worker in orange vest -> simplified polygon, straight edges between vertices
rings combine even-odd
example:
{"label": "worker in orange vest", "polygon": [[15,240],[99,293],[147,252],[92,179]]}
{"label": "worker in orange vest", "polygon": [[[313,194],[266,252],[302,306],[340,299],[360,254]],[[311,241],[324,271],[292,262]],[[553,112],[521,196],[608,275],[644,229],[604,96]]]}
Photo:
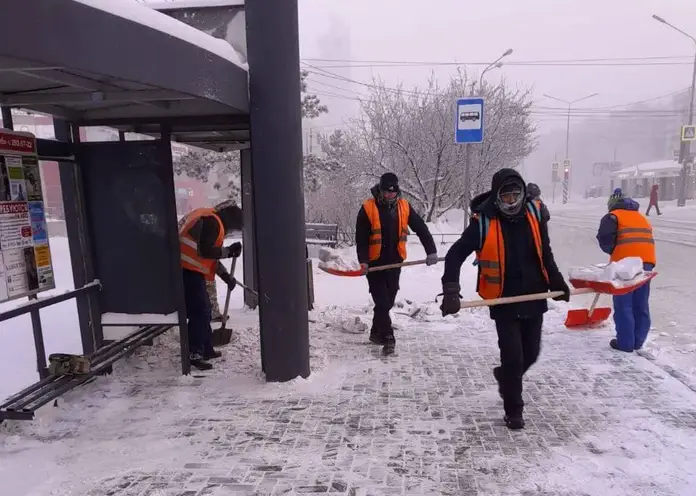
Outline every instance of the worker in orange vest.
{"label": "worker in orange vest", "polygon": [[[394,173],[386,173],[381,176],[379,183],[371,189],[372,197],[364,202],[358,214],[356,224],[356,245],[358,261],[366,272],[368,268],[404,262],[407,256],[406,246],[409,228],[413,229],[425,249],[427,265],[436,264],[438,260],[436,247],[432,236],[425,222],[401,195],[398,178]],[[395,340],[390,313],[395,301],[399,288],[400,268],[367,273],[368,287],[374,303],[373,321],[369,339],[372,343],[383,346],[383,353],[387,355],[395,352]]]}
{"label": "worker in orange vest", "polygon": [[[625,197],[621,189],[616,188],[608,201],[609,212],[601,220],[597,238],[601,249],[610,256],[612,262],[628,257],[641,257],[644,270],[653,270],[656,263],[656,253],[651,224],[639,210],[639,205],[635,200]],[[613,297],[616,337],[609,342],[612,349],[628,352],[641,349],[647,338],[651,325],[651,320],[649,307],[650,283],[648,282],[630,293]]]}
{"label": "worker in orange vest", "polygon": [[[570,290],[556,264],[550,245],[547,224],[542,214],[539,202],[528,198],[524,181],[515,169],[501,169],[492,178],[491,190],[474,198],[471,206],[472,218],[459,240],[454,243],[446,255],[444,273],[442,277],[443,297],[441,308],[443,316],[456,313],[461,309],[459,280],[461,266],[472,253],[476,251],[478,269],[477,292],[485,300],[551,291],[564,292],[557,300],[569,301]],[[546,299],[490,307],[490,315],[496,325],[501,365],[492,369],[504,404],[506,426],[511,429],[524,429],[523,375],[536,361],[540,351],[543,315],[548,309]]]}
{"label": "worker in orange vest", "polygon": [[207,360],[221,356],[212,346],[212,330],[211,325],[212,313],[211,304],[205,281],[214,281],[217,274],[231,289],[235,287],[236,281],[219,260],[240,256],[242,251],[242,243],[236,242],[228,246],[223,246],[225,236],[233,230],[240,230],[243,224],[241,209],[229,200],[217,205],[213,208],[198,208],[189,213],[179,231],[181,259],[189,336],[190,359],[191,365],[201,370],[208,370],[213,367]]}

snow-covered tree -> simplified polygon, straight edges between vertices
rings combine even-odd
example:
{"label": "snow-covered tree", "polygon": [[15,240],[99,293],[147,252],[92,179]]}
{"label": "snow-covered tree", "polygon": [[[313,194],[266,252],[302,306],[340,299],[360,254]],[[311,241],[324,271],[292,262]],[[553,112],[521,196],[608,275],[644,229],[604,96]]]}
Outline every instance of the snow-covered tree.
{"label": "snow-covered tree", "polygon": [[[238,198],[241,191],[239,152],[235,151],[222,153],[204,149],[192,148],[175,160],[174,167],[175,174],[182,175],[205,182],[209,180],[210,173],[215,171],[218,180],[214,185],[215,189],[219,190],[222,196],[226,198]],[[324,113],[328,112],[328,108],[322,104],[319,98],[315,95],[307,92],[307,84],[306,79],[309,74],[305,71],[301,72],[301,109],[302,117],[309,119],[315,118]]]}
{"label": "snow-covered tree", "polygon": [[468,197],[488,189],[493,173],[503,167],[513,167],[533,149],[535,129],[530,119],[531,93],[524,89],[509,89],[504,82],[495,86],[485,85],[476,92],[486,98],[485,121],[485,141],[479,145],[474,145],[471,153],[469,191],[465,187],[465,146],[454,144],[454,119],[456,99],[471,92],[472,85],[465,72],[460,72],[443,87],[433,78],[425,88],[391,88],[376,80],[367,98],[361,102],[361,115],[327,147],[335,164],[340,164],[336,174],[324,181],[326,188],[336,188],[338,174],[352,185],[361,184],[368,188],[384,173],[389,171],[398,174],[403,193],[428,221],[454,208],[459,208],[468,203]]}

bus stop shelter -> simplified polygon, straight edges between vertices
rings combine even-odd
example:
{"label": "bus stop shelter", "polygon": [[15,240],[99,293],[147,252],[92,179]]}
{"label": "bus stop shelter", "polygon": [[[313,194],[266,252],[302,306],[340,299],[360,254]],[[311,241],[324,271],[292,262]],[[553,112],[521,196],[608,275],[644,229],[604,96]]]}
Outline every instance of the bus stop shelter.
{"label": "bus stop shelter", "polygon": [[[248,69],[232,46],[141,4],[103,0],[5,0],[0,18],[0,99],[5,127],[11,127],[11,107],[53,115],[56,140],[38,140],[39,157],[59,160],[73,275],[76,291],[98,279],[101,290],[80,292],[77,303],[84,354],[94,353],[104,346],[102,327],[108,314],[130,315],[137,324],[180,329],[183,374],[189,372],[186,318],[180,264],[171,147],[172,141],[220,151],[241,149],[244,229],[245,281],[259,292],[261,362],[268,381],[282,381],[309,375],[309,359],[302,178],[299,60],[296,0],[248,0],[244,4]],[[107,126],[120,130],[121,142],[80,142],[80,127]],[[143,133],[155,139],[126,141],[125,132]],[[45,298],[33,305],[47,306]]]}

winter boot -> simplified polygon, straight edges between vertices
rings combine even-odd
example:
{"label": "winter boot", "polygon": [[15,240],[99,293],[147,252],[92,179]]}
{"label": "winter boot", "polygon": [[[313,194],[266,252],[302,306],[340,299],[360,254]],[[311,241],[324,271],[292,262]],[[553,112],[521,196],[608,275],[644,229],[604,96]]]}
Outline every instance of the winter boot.
{"label": "winter boot", "polygon": [[395,340],[393,332],[389,335],[388,335],[383,338],[383,343],[384,345],[382,350],[382,354],[386,356],[391,355],[395,353]]}
{"label": "winter boot", "polygon": [[524,419],[521,413],[519,414],[509,415],[505,415],[504,420],[507,428],[511,430],[517,430],[524,429],[525,423]]}
{"label": "winter boot", "polygon": [[211,370],[213,367],[213,365],[206,361],[202,355],[198,353],[190,353],[190,364],[195,368],[202,371]]}
{"label": "winter boot", "polygon": [[205,360],[209,360],[219,358],[222,356],[222,352],[213,349],[213,350],[209,352],[203,357]]}
{"label": "winter boot", "polygon": [[[609,344],[611,348],[618,351],[622,351],[626,352],[627,351],[621,350],[618,346],[618,344],[617,339],[613,338],[615,339],[611,339]],[[630,351],[627,352],[630,353]]]}

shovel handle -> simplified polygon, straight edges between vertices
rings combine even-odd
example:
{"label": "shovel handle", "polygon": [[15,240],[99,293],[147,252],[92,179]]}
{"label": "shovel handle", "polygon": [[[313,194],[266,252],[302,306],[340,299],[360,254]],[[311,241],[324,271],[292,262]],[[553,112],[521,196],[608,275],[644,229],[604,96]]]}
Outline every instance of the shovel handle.
{"label": "shovel handle", "polygon": [[[463,302],[461,304],[461,308],[465,308],[484,307],[523,302],[548,299],[558,297],[565,293],[561,291],[556,291],[554,292],[548,292],[523,295],[485,300],[478,300]],[[570,294],[573,296],[596,292],[590,288],[583,288],[572,290]]]}
{"label": "shovel handle", "polygon": [[[225,328],[228,318],[228,314],[232,290],[228,288],[228,289],[224,306],[224,310],[222,318],[222,328]],[[231,270],[230,272],[233,278],[235,273],[236,267],[237,257],[232,258]]]}
{"label": "shovel handle", "polygon": [[[423,259],[423,260],[410,261],[392,264],[381,266],[374,267],[367,269],[368,274],[369,273],[386,270],[404,267],[419,265],[425,264],[427,260]],[[438,262],[442,262],[446,259],[443,257],[438,258]]]}

